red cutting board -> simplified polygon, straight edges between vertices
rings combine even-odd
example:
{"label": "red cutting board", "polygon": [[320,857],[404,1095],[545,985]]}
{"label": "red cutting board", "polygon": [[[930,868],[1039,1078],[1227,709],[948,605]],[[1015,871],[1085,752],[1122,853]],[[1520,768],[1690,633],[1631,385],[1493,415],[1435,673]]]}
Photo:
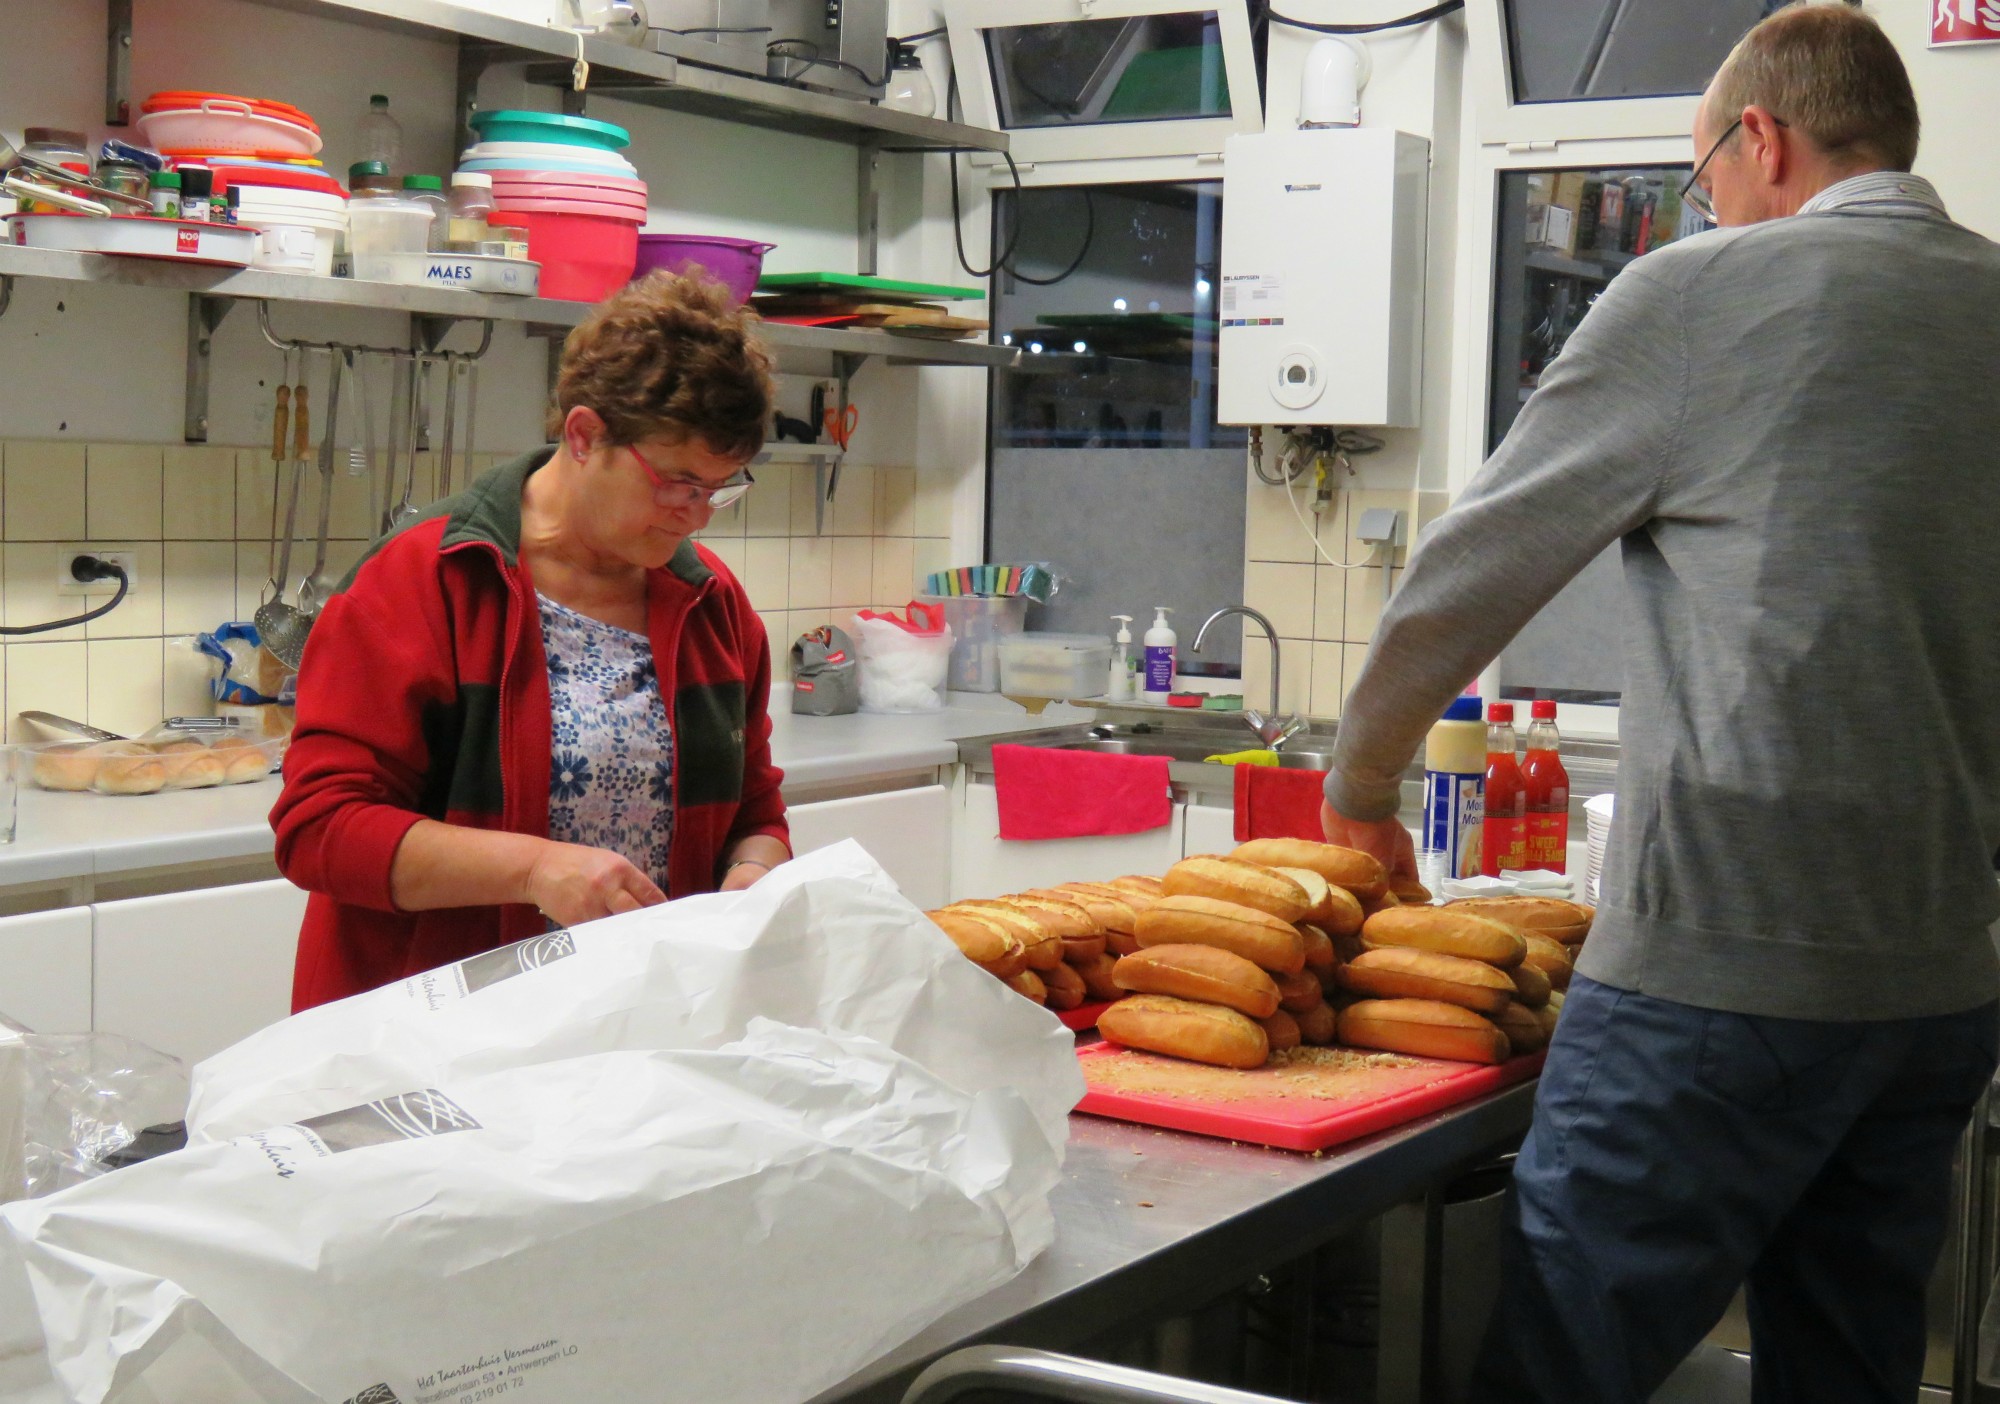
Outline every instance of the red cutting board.
{"label": "red cutting board", "polygon": [[1094,1029],[1098,1019],[1104,1011],[1110,1007],[1111,1001],[1089,1002],[1067,1011],[1058,1011],[1058,1018],[1069,1029],[1080,1032]]}
{"label": "red cutting board", "polygon": [[[1304,1072],[1297,1066],[1241,1072],[1208,1067],[1099,1042],[1077,1051],[1089,1087],[1076,1110],[1126,1121],[1297,1151],[1317,1151],[1401,1125],[1536,1076],[1546,1056],[1540,1052],[1493,1066],[1414,1058],[1400,1059],[1397,1066],[1368,1065]],[[1333,1096],[1276,1095],[1288,1075],[1296,1086],[1310,1085]],[[1376,1056],[1361,1050],[1327,1050],[1353,1054],[1357,1060]],[[1258,1095],[1262,1086],[1272,1087],[1272,1094]]]}

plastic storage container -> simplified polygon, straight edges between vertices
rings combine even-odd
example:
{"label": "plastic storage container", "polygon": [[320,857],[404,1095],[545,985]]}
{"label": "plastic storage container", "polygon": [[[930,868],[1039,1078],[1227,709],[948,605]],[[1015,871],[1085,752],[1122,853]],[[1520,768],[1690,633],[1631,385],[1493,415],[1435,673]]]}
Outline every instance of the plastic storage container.
{"label": "plastic storage container", "polygon": [[20,747],[20,782],[45,790],[133,795],[252,782],[262,779],[276,768],[289,738],[234,737],[217,746],[184,734],[175,739],[152,742],[54,742]]}
{"label": "plastic storage container", "polygon": [[529,258],[541,265],[540,295],[546,298],[596,302],[630,281],[637,256],[638,232],[645,216],[633,211],[620,216],[598,214],[512,209],[502,202],[502,212],[528,227]]}
{"label": "plastic storage container", "polygon": [[348,249],[357,256],[387,253],[425,253],[434,213],[428,203],[385,197],[350,201]]}
{"label": "plastic storage container", "polygon": [[402,200],[425,204],[434,212],[427,236],[428,249],[433,252],[442,251],[446,245],[450,218],[450,209],[441,178],[433,175],[413,174],[402,177]]}
{"label": "plastic storage container", "polygon": [[997,639],[1001,692],[1012,695],[1064,699],[1102,696],[1112,651],[1111,641],[1103,635],[1026,632]]}
{"label": "plastic storage container", "polygon": [[1001,689],[999,644],[1003,636],[1020,635],[1025,629],[1028,597],[923,596],[922,602],[942,608],[955,640],[947,675],[947,685],[950,690],[994,693]]}

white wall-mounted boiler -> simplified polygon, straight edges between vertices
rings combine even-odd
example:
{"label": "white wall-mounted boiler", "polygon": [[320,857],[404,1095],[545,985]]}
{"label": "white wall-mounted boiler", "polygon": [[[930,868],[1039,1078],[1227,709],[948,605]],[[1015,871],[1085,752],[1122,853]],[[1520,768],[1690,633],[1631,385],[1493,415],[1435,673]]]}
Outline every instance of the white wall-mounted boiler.
{"label": "white wall-mounted boiler", "polygon": [[1270,132],[1232,137],[1226,142],[1221,256],[1218,419],[1226,425],[1414,426],[1420,409],[1429,145],[1423,138],[1394,130],[1364,127]]}

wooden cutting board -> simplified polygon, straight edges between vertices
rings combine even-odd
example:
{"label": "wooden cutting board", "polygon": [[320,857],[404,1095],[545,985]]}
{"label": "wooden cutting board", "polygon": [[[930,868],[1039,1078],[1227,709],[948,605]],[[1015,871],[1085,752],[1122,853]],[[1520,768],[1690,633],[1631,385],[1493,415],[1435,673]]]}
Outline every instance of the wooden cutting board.
{"label": "wooden cutting board", "polygon": [[1127,1121],[1297,1151],[1316,1151],[1392,1128],[1536,1076],[1546,1054],[1519,1057],[1497,1067],[1348,1049],[1304,1049],[1289,1062],[1248,1071],[1214,1068],[1100,1042],[1077,1050],[1088,1090],[1076,1110]]}

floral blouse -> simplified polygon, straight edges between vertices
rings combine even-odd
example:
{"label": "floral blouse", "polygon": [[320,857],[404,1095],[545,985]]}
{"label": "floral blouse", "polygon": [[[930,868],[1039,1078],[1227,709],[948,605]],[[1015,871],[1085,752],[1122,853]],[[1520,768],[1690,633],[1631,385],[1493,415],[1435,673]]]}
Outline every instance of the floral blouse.
{"label": "floral blouse", "polygon": [[589,617],[545,597],[538,600],[549,677],[552,719],[549,838],[620,853],[664,889],[673,824],[674,742],[648,637]]}

